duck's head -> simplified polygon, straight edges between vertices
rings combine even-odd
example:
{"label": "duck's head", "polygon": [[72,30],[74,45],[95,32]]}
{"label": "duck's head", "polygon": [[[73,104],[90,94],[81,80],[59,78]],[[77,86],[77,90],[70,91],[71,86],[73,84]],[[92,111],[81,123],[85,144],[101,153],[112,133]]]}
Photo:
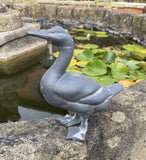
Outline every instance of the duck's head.
{"label": "duck's head", "polygon": [[58,46],[66,46],[71,45],[73,44],[73,40],[69,33],[63,28],[58,26],[54,26],[56,27],[52,27],[51,29],[40,31],[27,31],[27,34],[34,36],[36,36],[47,40],[51,42],[49,43],[51,43]]}

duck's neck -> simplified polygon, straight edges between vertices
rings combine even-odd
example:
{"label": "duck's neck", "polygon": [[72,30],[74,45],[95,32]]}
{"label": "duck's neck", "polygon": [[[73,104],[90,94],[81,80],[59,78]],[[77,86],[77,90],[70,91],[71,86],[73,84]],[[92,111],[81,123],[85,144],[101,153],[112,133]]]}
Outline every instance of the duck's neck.
{"label": "duck's neck", "polygon": [[59,56],[52,66],[51,66],[49,70],[57,74],[61,74],[61,75],[65,73],[68,66],[71,60],[73,55],[74,47],[73,45],[69,45],[69,46],[58,47],[59,49]]}

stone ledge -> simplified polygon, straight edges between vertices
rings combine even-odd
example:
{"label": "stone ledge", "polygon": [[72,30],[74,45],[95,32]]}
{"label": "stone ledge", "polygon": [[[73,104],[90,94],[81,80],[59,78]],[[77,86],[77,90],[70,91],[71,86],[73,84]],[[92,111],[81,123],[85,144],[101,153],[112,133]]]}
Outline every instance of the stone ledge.
{"label": "stone ledge", "polygon": [[38,3],[41,4],[54,4],[67,5],[76,6],[74,5],[83,6],[96,6],[94,7],[98,6],[105,7],[107,4],[107,6],[111,5],[111,7],[122,8],[132,8],[143,9],[146,5],[146,3],[136,3],[120,2],[111,2],[111,3],[110,5],[108,1],[99,1],[96,5],[94,1],[76,1],[70,0],[72,1],[58,0],[38,0]]}
{"label": "stone ledge", "polygon": [[[87,8],[80,7],[62,6],[47,4],[40,4],[44,6],[44,7],[39,7],[39,4],[34,6],[37,7],[33,11],[33,14],[31,13],[32,11],[28,12],[25,11],[28,9],[28,5],[27,8],[25,3],[24,6],[26,7],[22,7],[22,4],[15,3],[14,6],[15,9],[19,9],[20,12],[25,12],[25,16],[34,18],[39,17],[39,19],[44,20],[54,21],[57,20],[62,20],[65,22],[87,23],[95,24],[99,26],[100,27],[105,27],[109,28],[109,27],[113,30],[115,30],[122,34],[127,34],[127,33],[131,36],[136,38],[140,40],[137,41],[140,42],[144,45],[146,45],[144,41],[145,41],[146,33],[145,21],[146,21],[145,16],[146,18],[145,14],[125,13],[116,11],[111,9],[107,9],[94,7]],[[42,9],[44,8],[43,13],[44,11],[43,15],[37,15],[40,10],[40,8]],[[141,24],[141,28],[136,26],[137,22],[139,27]],[[134,23],[136,20],[136,24]]]}
{"label": "stone ledge", "polygon": [[20,17],[20,12],[18,10],[14,10],[8,9],[9,10],[3,13],[0,13],[0,32],[2,32],[14,30],[22,27],[22,21]]}
{"label": "stone ledge", "polygon": [[45,119],[25,122],[19,122],[4,124],[0,124],[0,142],[1,140],[0,147],[0,159],[3,160],[21,160],[19,159],[28,160],[61,160],[65,159],[84,160],[87,158],[87,149],[85,143],[69,141],[70,140],[65,140],[65,135],[66,137],[67,132],[66,128],[61,126],[57,123],[56,123],[54,118],[47,118],[49,119]]}
{"label": "stone ledge", "polygon": [[7,43],[4,45],[0,47],[0,73],[3,73],[9,75],[17,72],[27,68],[37,63],[44,58],[45,58],[48,51],[48,45],[46,40],[35,37],[27,36],[25,36]]}
{"label": "stone ledge", "polygon": [[135,3],[121,2],[112,2],[111,5],[112,3],[112,7],[123,8],[132,8],[143,9],[146,5],[146,3]]}
{"label": "stone ledge", "polygon": [[15,30],[4,32],[0,32],[0,46],[8,42],[18,38],[22,37],[26,35],[26,31],[29,30],[38,30],[40,29],[40,25],[38,24],[24,23],[23,24],[22,28],[17,29]]}

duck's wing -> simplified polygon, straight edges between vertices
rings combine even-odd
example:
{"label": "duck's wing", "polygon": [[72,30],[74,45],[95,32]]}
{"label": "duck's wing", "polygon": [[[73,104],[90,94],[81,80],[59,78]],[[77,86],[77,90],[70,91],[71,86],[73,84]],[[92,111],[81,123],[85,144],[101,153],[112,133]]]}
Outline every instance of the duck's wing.
{"label": "duck's wing", "polygon": [[54,89],[54,93],[61,97],[62,98],[68,101],[72,101],[79,102],[79,100],[90,95],[91,95],[99,90],[103,86],[99,84],[90,78],[81,74],[69,72],[66,72],[57,82]]}

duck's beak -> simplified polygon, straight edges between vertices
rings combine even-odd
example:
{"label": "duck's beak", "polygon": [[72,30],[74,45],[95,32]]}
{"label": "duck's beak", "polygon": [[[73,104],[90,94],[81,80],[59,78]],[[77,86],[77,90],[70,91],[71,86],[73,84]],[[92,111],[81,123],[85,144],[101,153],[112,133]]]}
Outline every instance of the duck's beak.
{"label": "duck's beak", "polygon": [[50,34],[46,31],[27,31],[27,34],[30,35],[38,37],[45,39],[50,40],[52,34],[50,32]]}

